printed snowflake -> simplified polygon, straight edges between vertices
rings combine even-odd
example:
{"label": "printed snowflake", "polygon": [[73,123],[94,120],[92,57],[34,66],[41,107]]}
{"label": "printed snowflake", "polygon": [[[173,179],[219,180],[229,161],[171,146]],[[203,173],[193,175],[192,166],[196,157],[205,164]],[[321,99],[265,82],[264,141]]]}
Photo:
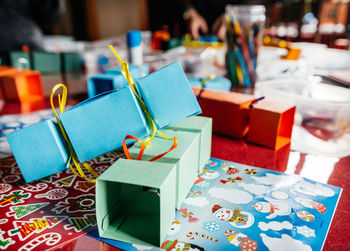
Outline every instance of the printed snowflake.
{"label": "printed snowflake", "polygon": [[209,186],[209,182],[205,181],[198,183],[197,186],[204,188]]}
{"label": "printed snowflake", "polygon": [[209,221],[211,222],[204,222],[204,224],[203,228],[209,231],[210,232],[218,231],[220,229],[220,225],[214,221]]}
{"label": "printed snowflake", "polygon": [[306,226],[301,226],[303,227],[295,227],[297,228],[297,232],[300,234],[301,234],[306,237],[316,237],[315,232],[315,230],[310,228]]}

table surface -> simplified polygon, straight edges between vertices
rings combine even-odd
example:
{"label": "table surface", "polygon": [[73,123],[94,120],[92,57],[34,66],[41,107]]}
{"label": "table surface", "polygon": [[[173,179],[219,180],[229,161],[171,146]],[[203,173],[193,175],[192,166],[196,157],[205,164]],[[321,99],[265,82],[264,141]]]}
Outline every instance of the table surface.
{"label": "table surface", "polygon": [[[212,157],[240,163],[287,173],[292,173],[299,174],[307,178],[337,186],[344,189],[337,207],[323,250],[350,250],[350,233],[348,230],[350,227],[350,212],[348,209],[350,206],[350,190],[348,189],[350,185],[350,175],[349,171],[350,163],[350,156],[339,159],[329,158],[304,154],[290,150],[290,145],[285,146],[277,151],[248,143],[242,140],[238,140],[214,134],[212,140]],[[85,250],[88,246],[90,250],[99,250],[110,251],[119,249],[100,242],[88,236],[84,236],[57,250]]]}
{"label": "table surface", "polygon": [[[212,140],[212,157],[240,163],[287,173],[294,173],[313,180],[344,188],[337,208],[324,246],[324,250],[350,250],[350,231],[347,230],[350,228],[350,170],[350,156],[342,158],[334,158],[304,154],[290,150],[290,145],[285,146],[277,151],[248,143],[244,141],[226,137],[214,134]],[[120,250],[96,240],[88,236],[84,236],[62,247],[57,248],[57,250]],[[20,111],[20,105],[6,103],[6,105],[0,106],[0,115],[15,113]],[[46,98],[44,108],[49,108],[49,102]],[[76,103],[71,100],[70,104]]]}

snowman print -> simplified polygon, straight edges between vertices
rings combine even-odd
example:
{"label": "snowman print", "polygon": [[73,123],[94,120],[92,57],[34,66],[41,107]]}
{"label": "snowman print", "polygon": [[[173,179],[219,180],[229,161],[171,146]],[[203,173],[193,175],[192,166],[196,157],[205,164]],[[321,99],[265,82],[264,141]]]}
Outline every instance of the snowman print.
{"label": "snowman print", "polygon": [[233,210],[221,207],[221,206],[217,204],[213,206],[212,211],[214,217],[220,220],[225,221],[232,225],[233,226],[239,228],[248,228],[253,225],[254,221],[254,219],[253,215],[247,212],[243,211],[242,212],[240,207],[237,207]]}
{"label": "snowman print", "polygon": [[179,221],[176,221],[172,222],[172,224],[170,230],[169,229],[168,235],[173,235],[177,233],[181,230],[181,225]]}
{"label": "snowman print", "polygon": [[210,168],[204,167],[202,172],[199,176],[201,177],[199,178],[208,179],[214,179],[218,177],[219,175],[220,174],[216,171],[208,169]]}
{"label": "snowman print", "polygon": [[272,219],[276,217],[277,216],[283,216],[288,215],[291,213],[291,209],[289,205],[285,203],[279,202],[275,201],[277,202],[259,202],[252,206],[257,210],[257,211],[262,213],[266,213],[270,214],[265,218],[269,219]]}

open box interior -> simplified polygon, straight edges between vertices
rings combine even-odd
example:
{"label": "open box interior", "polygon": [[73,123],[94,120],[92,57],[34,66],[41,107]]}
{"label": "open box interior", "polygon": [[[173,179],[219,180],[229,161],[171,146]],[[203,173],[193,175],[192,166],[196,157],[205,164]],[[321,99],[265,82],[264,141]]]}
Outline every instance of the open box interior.
{"label": "open box interior", "polygon": [[95,93],[97,94],[112,90],[114,89],[113,82],[113,80],[111,79],[105,79],[97,78],[93,78],[94,85],[95,89]]}
{"label": "open box interior", "polygon": [[281,114],[281,119],[280,117],[279,125],[278,134],[276,142],[276,149],[277,149],[289,143],[291,138],[294,120],[295,111],[295,107],[292,108]]}
{"label": "open box interior", "polygon": [[161,227],[160,218],[161,220],[160,209],[160,197],[159,190],[155,188],[151,188],[138,185],[107,181],[104,181],[99,184],[100,195],[105,197],[98,201],[104,205],[100,205],[102,209],[101,214],[105,215],[102,221],[100,235],[127,242],[144,245],[152,245],[159,246],[161,236],[160,235]]}

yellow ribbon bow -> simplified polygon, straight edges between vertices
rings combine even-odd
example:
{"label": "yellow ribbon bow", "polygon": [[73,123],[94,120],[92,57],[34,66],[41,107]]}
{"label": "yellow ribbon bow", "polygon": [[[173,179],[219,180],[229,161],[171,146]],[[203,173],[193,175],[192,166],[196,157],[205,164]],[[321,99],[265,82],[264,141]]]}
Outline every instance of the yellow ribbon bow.
{"label": "yellow ribbon bow", "polygon": [[174,140],[173,138],[169,137],[162,132],[158,130],[153,119],[153,118],[147,108],[145,103],[138,93],[135,83],[129,71],[129,68],[128,63],[122,60],[112,45],[109,45],[109,47],[114,54],[121,65],[121,71],[126,80],[127,80],[128,84],[135,95],[139,103],[141,108],[145,115],[147,121],[150,126],[151,130],[151,135],[144,141],[144,145],[146,148],[153,139],[156,133],[157,133],[162,137],[165,139],[170,140]]}
{"label": "yellow ribbon bow", "polygon": [[[58,94],[59,113],[63,113],[65,108],[67,97],[67,88],[64,84],[58,83],[60,84],[55,85],[52,90],[50,95],[50,99],[51,107],[55,116],[60,129],[64,139],[68,145],[69,155],[68,163],[71,170],[74,174],[90,182],[95,183],[98,176],[99,176],[88,163],[84,162],[85,163],[81,163],[95,178],[87,178],[85,174],[80,165],[79,161],[72,145],[65,131],[62,123],[57,114],[55,109],[53,100],[55,92],[59,89],[62,88],[62,94]],[[77,170],[77,172],[71,164],[71,161],[73,161],[74,165]]]}

